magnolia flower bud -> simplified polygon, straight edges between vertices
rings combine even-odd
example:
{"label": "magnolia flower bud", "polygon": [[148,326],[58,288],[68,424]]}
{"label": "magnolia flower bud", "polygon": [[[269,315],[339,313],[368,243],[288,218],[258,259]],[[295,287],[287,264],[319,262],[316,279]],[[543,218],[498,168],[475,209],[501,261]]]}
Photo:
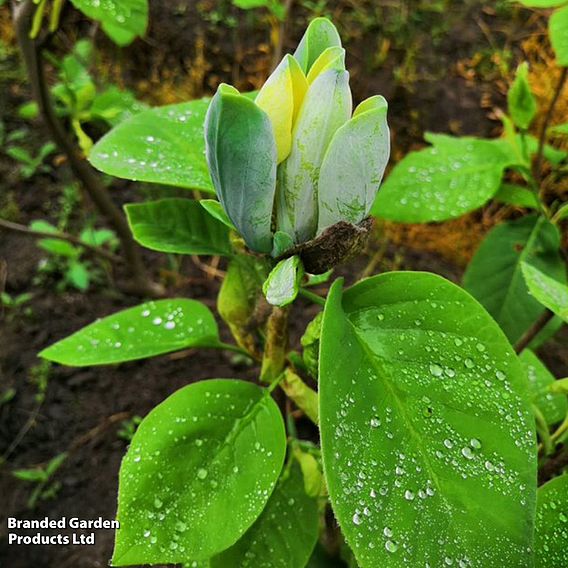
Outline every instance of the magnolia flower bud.
{"label": "magnolia flower bud", "polygon": [[362,102],[353,113],[348,73],[345,69],[345,52],[336,29],[328,19],[318,18],[310,24],[294,55],[286,55],[254,99],[227,85],[220,86],[208,110],[205,127],[207,159],[219,201],[233,224],[253,251],[278,256],[327,232],[328,228],[339,223],[358,225],[366,218],[380,185],[390,152],[390,141],[387,123],[387,103],[383,97],[375,96]]}

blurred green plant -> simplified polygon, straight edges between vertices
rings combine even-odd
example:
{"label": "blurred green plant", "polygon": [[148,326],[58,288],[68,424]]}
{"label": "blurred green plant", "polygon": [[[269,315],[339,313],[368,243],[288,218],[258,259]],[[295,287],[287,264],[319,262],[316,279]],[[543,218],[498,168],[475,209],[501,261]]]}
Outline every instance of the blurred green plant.
{"label": "blurred green plant", "polygon": [[53,481],[53,477],[63,464],[68,457],[68,453],[61,453],[54,457],[44,466],[26,469],[17,469],[12,472],[13,476],[23,481],[33,484],[33,488],[30,495],[27,500],[27,505],[29,509],[35,509],[39,501],[52,500],[56,497],[61,488],[61,483],[57,481]]}

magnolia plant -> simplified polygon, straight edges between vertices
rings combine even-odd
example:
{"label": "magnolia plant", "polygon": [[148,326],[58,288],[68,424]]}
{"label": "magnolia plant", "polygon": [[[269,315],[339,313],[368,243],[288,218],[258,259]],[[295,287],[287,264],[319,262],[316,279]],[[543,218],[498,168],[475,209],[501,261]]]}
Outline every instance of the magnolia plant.
{"label": "magnolia plant", "polygon": [[[429,567],[558,567],[568,565],[565,526],[568,510],[567,476],[557,478],[537,494],[537,460],[545,445],[547,456],[566,439],[568,421],[551,436],[543,425],[567,414],[563,383],[547,378],[538,360],[530,354],[517,355],[509,339],[487,310],[462,288],[432,273],[392,272],[367,278],[346,289],[340,277],[328,288],[332,268],[355,252],[370,231],[368,217],[390,152],[383,97],[371,97],[352,110],[344,52],[333,24],[321,18],[311,23],[293,56],[287,55],[255,97],[222,84],[214,98],[143,111],[115,128],[94,146],[89,158],[98,169],[121,177],[197,189],[219,200],[174,198],[128,205],[126,211],[135,240],[148,248],[169,253],[225,256],[228,265],[216,306],[237,343],[221,342],[217,321],[207,306],[193,299],[177,298],[150,302],[107,316],[44,350],[40,356],[59,363],[76,366],[114,364],[196,347],[222,349],[247,358],[258,371],[258,382],[229,378],[198,381],[177,391],[144,417],[121,464],[114,565],[181,563],[187,567],[278,567],[335,566],[340,555],[347,564],[366,568]],[[536,301],[563,318],[568,312],[568,289],[536,268],[527,254],[521,267]],[[439,151],[427,154],[423,183],[439,153],[468,151],[444,173],[475,171],[472,141],[460,145],[438,136]],[[288,345],[289,317],[300,320],[307,300],[320,312],[306,327],[298,351]],[[481,157],[501,176],[494,146]],[[456,209],[475,197],[473,192],[451,202]],[[385,199],[377,197],[385,211],[402,205]],[[443,204],[434,193],[429,204],[438,213]],[[532,392],[533,376],[539,376],[538,393]],[[535,416],[542,442],[537,446]]]}

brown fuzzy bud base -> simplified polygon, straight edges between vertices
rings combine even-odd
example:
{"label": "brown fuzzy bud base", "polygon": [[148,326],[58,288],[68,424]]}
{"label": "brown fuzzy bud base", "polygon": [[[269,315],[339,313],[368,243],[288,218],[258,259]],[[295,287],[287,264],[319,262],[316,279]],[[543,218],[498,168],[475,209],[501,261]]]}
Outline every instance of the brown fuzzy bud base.
{"label": "brown fuzzy bud base", "polygon": [[362,251],[371,234],[374,222],[373,218],[367,217],[358,226],[342,221],[328,228],[318,237],[295,247],[289,250],[277,260],[294,255],[299,255],[307,272],[311,274],[321,274],[345,262]]}

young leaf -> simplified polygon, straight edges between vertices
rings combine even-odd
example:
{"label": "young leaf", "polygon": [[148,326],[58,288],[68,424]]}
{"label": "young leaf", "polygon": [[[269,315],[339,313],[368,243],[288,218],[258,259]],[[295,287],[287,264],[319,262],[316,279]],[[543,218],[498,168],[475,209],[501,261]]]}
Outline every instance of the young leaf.
{"label": "young leaf", "polygon": [[537,268],[525,262],[521,264],[524,278],[530,294],[541,304],[553,312],[568,324],[568,287],[564,279],[562,283],[555,279],[550,277]]}
{"label": "young leaf", "polygon": [[443,137],[429,137],[435,143],[434,147],[410,153],[397,164],[383,184],[371,211],[374,216],[389,220],[410,223],[419,223],[445,220],[458,217],[483,205],[496,193],[500,186],[504,170],[511,162],[511,158],[489,141],[472,138],[455,138],[444,135],[444,143],[438,143]]}
{"label": "young leaf", "polygon": [[568,5],[555,11],[550,18],[549,23],[549,31],[550,39],[556,55],[556,62],[559,66],[568,67]]}
{"label": "young leaf", "polygon": [[505,183],[501,185],[501,186],[496,194],[495,193],[494,199],[499,202],[520,207],[534,209],[539,209],[539,204],[538,199],[532,191],[524,187],[513,184]]}
{"label": "young leaf", "polygon": [[229,239],[229,232],[225,224],[212,217],[197,201],[183,198],[171,198],[157,201],[126,205],[125,209],[131,230],[136,241],[147,248],[163,252],[193,255],[212,255],[231,256],[233,251]]}
{"label": "young leaf", "polygon": [[515,125],[524,130],[528,129],[536,114],[537,110],[537,104],[528,79],[528,63],[524,62],[517,68],[515,79],[507,95],[509,111]]}
{"label": "young leaf", "polygon": [[366,279],[342,294],[341,282],[334,283],[325,308],[320,350],[320,424],[324,465],[332,507],[361,568],[458,565],[503,566],[532,566],[532,533],[535,497],[536,457],[533,417],[526,401],[527,380],[515,355],[502,332],[482,307],[461,288],[433,274],[397,272]]}
{"label": "young leaf", "polygon": [[113,364],[151,357],[190,347],[216,347],[220,344],[217,325],[213,316],[209,309],[198,301],[186,299],[168,299],[143,304],[139,306],[120,311],[97,321],[43,350],[39,355],[45,359],[65,365],[80,367],[94,365]]}
{"label": "young leaf", "polygon": [[159,107],[143,111],[121,123],[97,142],[89,154],[89,161],[98,169],[110,175],[121,178],[189,188],[214,193],[213,187],[204,155],[205,149],[203,126],[207,109],[210,102],[208,98],[179,104]]}
{"label": "young leaf", "polygon": [[221,85],[211,103],[205,122],[206,155],[219,200],[232,223],[243,237],[250,248],[257,252],[269,253],[272,249],[271,219],[276,185],[276,170],[277,150],[271,123],[269,117],[249,99],[228,85]]}
{"label": "young leaf", "polygon": [[568,475],[564,474],[548,482],[539,488],[537,494],[537,509],[535,533],[536,568],[559,568],[563,566],[568,566],[568,548],[566,544],[566,525],[568,521]]}
{"label": "young leaf", "polygon": [[321,167],[318,185],[318,234],[330,226],[343,220],[355,224],[360,223],[368,214],[376,197],[390,154],[390,136],[387,121],[387,104],[383,97],[377,96],[364,102],[356,109],[353,117],[336,132],[327,150]]}
{"label": "young leaf", "polygon": [[551,425],[562,421],[565,417],[568,411],[568,407],[566,396],[549,393],[549,386],[555,384],[555,378],[535,354],[531,349],[525,349],[519,356],[521,363],[524,368],[529,381],[529,388],[533,402],[540,410],[547,424]]}
{"label": "young leaf", "polygon": [[352,103],[349,85],[349,75],[347,71],[337,71],[332,69],[319,76],[309,88],[300,111],[294,128],[291,151],[286,161],[279,168],[278,216],[277,223],[278,229],[292,236],[297,244],[309,240],[315,236],[318,222],[318,187],[317,174],[322,164],[328,147],[337,130],[351,117]]}
{"label": "young leaf", "polygon": [[300,282],[303,276],[303,268],[299,257],[295,255],[279,262],[270,273],[263,285],[263,291],[268,303],[281,307],[285,306],[293,302],[298,294],[300,286]]}
{"label": "young leaf", "polygon": [[178,390],[150,413],[138,427],[120,470],[117,520],[122,524],[117,532],[113,561],[114,566],[137,564],[172,564],[184,562],[189,558],[204,560],[232,546],[249,528],[262,512],[280,475],[286,450],[286,439],[282,416],[276,404],[265,389],[244,381],[215,379],[196,383]]}
{"label": "young leaf", "polygon": [[116,44],[123,46],[132,42],[136,36],[140,36],[145,33],[148,21],[148,0],[71,0],[75,7],[88,17],[101,22],[103,30]]}
{"label": "young leaf", "polygon": [[267,263],[264,259],[248,255],[236,255],[230,262],[217,299],[217,309],[220,315],[229,326],[234,337],[239,345],[251,353],[256,353],[256,343],[255,326],[250,324],[255,312],[258,301],[262,294],[262,285],[269,273],[269,268]]}
{"label": "young leaf", "polygon": [[500,325],[511,342],[515,343],[543,312],[544,308],[535,299],[530,296],[521,271],[521,264],[524,260],[557,280],[566,282],[565,268],[558,251],[560,242],[558,229],[542,217],[533,215],[504,223],[493,228],[484,239],[467,269],[464,278],[463,285],[489,312]]}
{"label": "young leaf", "polygon": [[273,568],[277,567],[288,568],[304,568],[315,546],[319,531],[319,521],[317,500],[307,495],[304,486],[304,479],[299,464],[294,460],[289,468],[285,469],[263,512],[253,525],[236,544],[211,560],[211,568]]}
{"label": "young leaf", "polygon": [[217,200],[213,199],[202,199],[198,202],[210,215],[219,221],[232,230],[236,230],[234,226],[227,215],[222,206]]}

